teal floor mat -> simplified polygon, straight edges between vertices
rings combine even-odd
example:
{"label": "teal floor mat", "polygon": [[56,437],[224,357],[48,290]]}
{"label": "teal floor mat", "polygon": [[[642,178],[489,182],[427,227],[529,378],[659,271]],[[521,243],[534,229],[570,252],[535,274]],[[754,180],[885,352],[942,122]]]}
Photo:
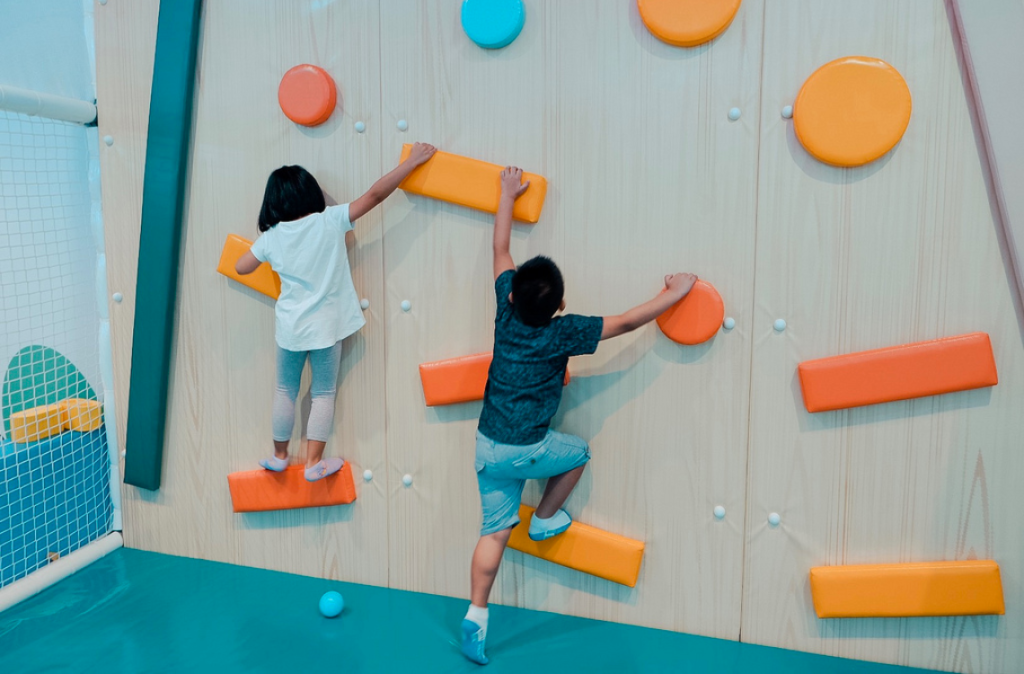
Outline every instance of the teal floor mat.
{"label": "teal floor mat", "polygon": [[[529,673],[619,672],[886,674],[926,671],[815,655],[535,611],[492,605],[487,651],[492,663],[483,669],[463,659],[457,647],[457,631],[467,605],[462,600],[319,579],[132,550],[120,549],[44,592],[0,614],[0,672],[186,672],[325,672],[410,673],[432,672]],[[329,589],[343,593],[345,610],[337,619],[324,619],[318,612],[318,598]]]}

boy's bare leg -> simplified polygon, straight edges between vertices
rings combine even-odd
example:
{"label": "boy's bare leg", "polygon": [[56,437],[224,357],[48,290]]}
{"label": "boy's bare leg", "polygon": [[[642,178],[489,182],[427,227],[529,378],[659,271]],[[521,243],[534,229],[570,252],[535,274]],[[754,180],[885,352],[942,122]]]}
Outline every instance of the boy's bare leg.
{"label": "boy's bare leg", "polygon": [[562,507],[581,477],[586,466],[585,464],[567,472],[549,478],[543,496],[534,514],[541,519],[550,518]]}
{"label": "boy's bare leg", "polygon": [[498,532],[482,536],[478,542],[473,555],[471,567],[471,601],[473,605],[483,608],[488,606],[489,595],[498,571],[503,553],[513,529],[509,528]]}
{"label": "boy's bare leg", "polygon": [[287,460],[288,458],[289,441],[274,441],[275,457],[282,460]]}
{"label": "boy's bare leg", "polygon": [[474,551],[471,567],[471,604],[462,624],[462,638],[461,649],[466,658],[479,664],[487,664],[489,660],[485,654],[485,645],[488,621],[488,599],[506,546],[512,530],[511,527],[501,531],[481,536]]}

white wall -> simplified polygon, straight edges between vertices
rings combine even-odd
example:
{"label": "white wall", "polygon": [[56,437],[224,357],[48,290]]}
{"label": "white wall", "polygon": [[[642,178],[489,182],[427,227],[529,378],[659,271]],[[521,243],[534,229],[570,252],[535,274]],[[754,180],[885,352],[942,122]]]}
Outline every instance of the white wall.
{"label": "white wall", "polygon": [[92,24],[92,0],[0,0],[0,84],[89,101],[95,100],[94,63],[94,46]]}

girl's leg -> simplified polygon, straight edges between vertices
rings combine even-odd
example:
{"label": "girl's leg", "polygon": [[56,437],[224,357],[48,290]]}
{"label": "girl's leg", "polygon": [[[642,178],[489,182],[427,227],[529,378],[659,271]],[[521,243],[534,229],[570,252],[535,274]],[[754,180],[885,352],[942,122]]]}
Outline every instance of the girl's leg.
{"label": "girl's leg", "polygon": [[334,416],[338,374],[340,366],[342,343],[340,341],[331,347],[310,352],[310,361],[312,373],[310,393],[312,401],[307,432],[307,468],[313,467],[321,461],[326,443],[332,429]]}
{"label": "girl's leg", "polygon": [[273,470],[282,470],[287,464],[289,443],[294,426],[294,410],[299,388],[302,370],[307,357],[307,352],[293,352],[277,347],[277,380],[272,409],[272,426],[275,452],[273,461],[266,460],[260,463],[266,468]]}

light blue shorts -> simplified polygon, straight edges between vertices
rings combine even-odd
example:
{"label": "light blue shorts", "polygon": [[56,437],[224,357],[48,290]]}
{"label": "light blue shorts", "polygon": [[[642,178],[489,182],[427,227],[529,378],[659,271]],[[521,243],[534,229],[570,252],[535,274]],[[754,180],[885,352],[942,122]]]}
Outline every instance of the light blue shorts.
{"label": "light blue shorts", "polygon": [[477,431],[476,458],[475,465],[481,497],[483,516],[481,535],[487,535],[513,527],[521,521],[518,515],[525,480],[547,478],[562,474],[587,463],[591,459],[588,443],[579,437],[549,430],[543,441],[530,445],[509,445],[494,442]]}

